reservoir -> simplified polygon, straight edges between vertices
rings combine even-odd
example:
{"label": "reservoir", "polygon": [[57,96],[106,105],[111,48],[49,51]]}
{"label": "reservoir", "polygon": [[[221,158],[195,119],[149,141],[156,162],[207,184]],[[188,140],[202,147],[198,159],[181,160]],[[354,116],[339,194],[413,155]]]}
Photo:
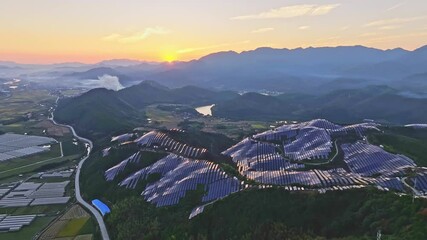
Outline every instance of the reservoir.
{"label": "reservoir", "polygon": [[211,105],[203,106],[195,108],[196,111],[205,116],[212,116],[212,113],[211,108],[216,105],[214,104]]}

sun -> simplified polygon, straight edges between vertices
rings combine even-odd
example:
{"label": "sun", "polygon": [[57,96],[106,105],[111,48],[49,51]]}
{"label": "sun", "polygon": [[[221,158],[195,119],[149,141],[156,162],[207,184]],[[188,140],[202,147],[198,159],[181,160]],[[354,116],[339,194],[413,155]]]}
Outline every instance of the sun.
{"label": "sun", "polygon": [[177,59],[177,54],[170,52],[165,54],[164,54],[162,58],[163,58],[163,60],[170,63],[176,61]]}

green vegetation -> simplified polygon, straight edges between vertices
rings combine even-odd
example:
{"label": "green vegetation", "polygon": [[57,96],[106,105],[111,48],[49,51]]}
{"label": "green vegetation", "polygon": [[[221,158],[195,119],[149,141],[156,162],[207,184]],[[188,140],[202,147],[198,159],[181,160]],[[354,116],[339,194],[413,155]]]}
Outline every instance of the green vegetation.
{"label": "green vegetation", "polygon": [[[83,188],[86,199],[100,198],[111,207],[112,213],[105,218],[112,239],[258,239],[372,239],[378,230],[382,231],[383,239],[427,239],[427,202],[422,199],[413,199],[409,196],[401,196],[388,192],[381,192],[372,188],[328,192],[324,194],[313,192],[288,192],[281,188],[261,189],[251,189],[236,193],[205,207],[205,212],[191,220],[187,219],[193,208],[201,205],[201,196],[205,193],[202,185],[195,191],[191,191],[175,206],[157,208],[139,196],[147,183],[156,180],[159,176],[151,175],[148,180],[140,182],[135,191],[117,187],[117,183],[130,173],[143,166],[130,166],[114,182],[104,182],[103,177],[104,170],[124,159],[136,151],[131,145],[126,148],[113,148],[110,156],[103,158],[92,157],[83,170]],[[209,134],[197,131],[185,132],[167,131],[172,137],[188,144],[204,147],[214,142],[223,144],[212,149],[218,153],[233,141],[220,134]],[[162,156],[152,152],[143,152],[144,166],[151,164]],[[238,173],[233,165],[223,162],[221,166],[228,174],[239,177],[240,180],[245,180]],[[338,150],[338,159],[324,168],[339,166],[342,161],[342,151]],[[340,143],[356,141],[356,136],[345,138],[336,138]]]}
{"label": "green vegetation", "polygon": [[125,102],[115,96],[117,94],[113,91],[104,89],[94,89],[78,97],[61,100],[55,112],[55,119],[64,123],[73,125],[79,133],[85,136],[95,138],[100,133],[104,135],[110,133],[124,129],[131,129],[137,122],[142,120],[144,116]]}
{"label": "green vegetation", "polygon": [[427,239],[426,216],[427,203],[423,200],[417,200],[413,203],[411,197],[399,197],[391,193],[379,192],[373,189],[355,190],[340,192],[329,192],[325,194],[309,193],[290,193],[277,188],[260,190],[250,190],[237,193],[206,207],[205,212],[191,220],[187,219],[191,209],[190,203],[198,202],[189,196],[182,200],[178,206],[160,208],[156,208],[138,197],[126,197],[114,204],[111,215],[106,217],[112,239],[257,239],[261,236],[272,236],[268,239],[307,239],[322,238],[371,239],[376,236],[376,231],[381,230],[385,239]]}
{"label": "green vegetation", "polygon": [[237,120],[258,120],[262,121],[271,120],[307,120],[315,118],[325,118],[333,122],[348,123],[359,122],[366,118],[374,119],[381,122],[402,124],[400,123],[423,122],[427,117],[427,111],[425,107],[427,103],[426,99],[405,98],[397,94],[396,90],[390,88],[386,86],[373,86],[362,89],[342,90],[319,96],[293,95],[267,96],[255,93],[248,93],[236,98],[216,104],[212,109],[214,116]]}
{"label": "green vegetation", "polygon": [[422,166],[427,166],[427,129],[417,129],[402,127],[389,127],[383,129],[385,133],[374,133],[370,134],[368,138],[371,143],[377,145],[383,145],[384,149],[390,152],[399,154],[403,154],[409,157],[415,161],[417,165]]}
{"label": "green vegetation", "polygon": [[212,154],[219,155],[223,151],[235,144],[236,142],[224,135],[223,134],[207,132],[192,129],[184,132],[172,131],[168,131],[169,136],[170,136],[176,140],[191,146],[197,147],[204,148],[208,149]]}
{"label": "green vegetation", "polygon": [[179,123],[178,126],[180,128],[187,131],[199,131],[203,129],[204,128],[204,124],[203,122],[193,121],[186,120],[184,121]]}
{"label": "green vegetation", "polygon": [[185,113],[187,114],[198,115],[198,113],[193,107],[185,105],[179,104],[159,104],[161,105],[157,105],[157,108],[163,111],[165,111],[182,114]]}
{"label": "green vegetation", "polygon": [[81,231],[89,221],[90,219],[90,217],[84,217],[82,218],[77,218],[69,220],[68,222],[63,229],[59,232],[57,237],[71,237],[79,235]]}
{"label": "green vegetation", "polygon": [[[125,149],[121,149],[111,148],[109,156],[103,158],[94,154],[91,158],[87,160],[82,170],[81,177],[82,192],[85,199],[90,200],[97,198],[104,200],[108,203],[109,201],[113,201],[121,195],[125,195],[128,196],[134,194],[139,194],[135,189],[135,192],[129,191],[117,186],[118,182],[131,173],[138,170],[138,169],[149,165],[166,155],[163,153],[159,153],[146,151],[142,152],[140,164],[132,164],[127,168],[112,182],[106,182],[104,178],[104,171],[130,156],[138,150],[135,146]],[[111,196],[107,198],[103,198],[106,196]]]}
{"label": "green vegetation", "polygon": [[61,100],[55,113],[55,117],[58,121],[75,126],[77,131],[85,136],[92,137],[105,136],[103,135],[114,134],[119,131],[128,130],[138,126],[146,121],[146,117],[150,118],[149,114],[145,115],[145,108],[150,105],[154,104],[165,103],[196,105],[204,104],[231,99],[237,96],[237,93],[227,92],[217,92],[195,87],[185,87],[177,89],[169,89],[152,82],[142,82],[142,83],[116,92],[104,89],[95,89],[76,97]]}

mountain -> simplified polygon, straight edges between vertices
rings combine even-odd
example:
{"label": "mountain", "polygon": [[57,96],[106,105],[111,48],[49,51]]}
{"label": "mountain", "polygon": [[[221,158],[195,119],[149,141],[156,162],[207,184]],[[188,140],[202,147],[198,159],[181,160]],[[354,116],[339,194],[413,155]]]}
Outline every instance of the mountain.
{"label": "mountain", "polygon": [[410,91],[417,94],[420,93],[427,94],[427,72],[421,72],[423,73],[419,73],[412,75],[408,76],[400,80],[395,81],[391,83],[391,86],[396,87],[394,88],[400,89],[404,91]]}
{"label": "mountain", "polygon": [[[361,46],[330,47],[285,49],[278,49],[266,47],[241,52],[227,51],[210,54],[199,59],[186,62],[162,63],[123,59],[106,60],[96,64],[67,63],[63,64],[41,65],[19,64],[8,62],[0,62],[0,66],[11,67],[20,67],[16,69],[3,68],[0,76],[10,78],[17,78],[39,82],[48,85],[56,86],[60,83],[64,86],[93,88],[103,86],[94,82],[86,84],[88,78],[96,80],[103,75],[117,76],[121,85],[130,86],[146,80],[153,81],[171,88],[178,88],[190,85],[209,89],[254,92],[273,91],[283,93],[296,93],[318,95],[343,89],[358,89],[374,85],[386,85],[400,90],[413,91],[413,88],[407,88],[405,82],[409,77],[425,73],[427,68],[427,46],[410,51],[399,48],[388,50],[383,50]],[[53,79],[59,81],[46,81],[46,79]],[[423,92],[427,91],[422,87]]]}
{"label": "mountain", "polygon": [[60,101],[55,112],[55,119],[61,122],[74,125],[78,131],[89,133],[89,132],[108,131],[113,132],[117,130],[129,127],[131,122],[128,121],[131,119],[137,119],[141,118],[140,113],[116,96],[116,92],[104,89],[94,89],[86,93],[85,93],[78,97],[64,99]]}
{"label": "mountain", "polygon": [[234,99],[216,104],[212,110],[214,116],[242,120],[305,120],[315,118],[324,118],[335,122],[348,123],[358,122],[367,118],[382,122],[400,124],[415,122],[424,122],[427,117],[427,110],[425,107],[427,103],[427,99],[417,98],[412,98],[404,96],[394,89],[384,86],[372,86],[367,88],[335,91],[331,93],[319,96],[294,95],[290,97],[286,94],[279,96],[262,96],[259,94],[246,94]]}
{"label": "mountain", "polygon": [[265,90],[285,92],[316,93],[318,88],[340,79],[355,80],[364,79],[365,84],[359,84],[364,87],[371,85],[382,84],[391,76],[397,79],[412,74],[415,70],[407,71],[405,62],[409,62],[408,58],[422,66],[425,55],[423,48],[411,52],[399,48],[390,50],[382,50],[360,46],[351,46],[349,47],[335,47],[284,49],[260,48],[250,51],[246,51],[239,53],[230,51],[211,54],[190,62],[177,64],[163,71],[156,72],[147,76],[147,79],[159,82],[167,86],[180,87],[187,85],[192,85],[211,88],[254,91]]}
{"label": "mountain", "polygon": [[174,89],[170,89],[156,83],[145,81],[139,84],[122,90],[117,92],[118,96],[129,104],[138,108],[144,107],[151,104],[158,103],[177,103],[195,105],[202,105],[215,103],[219,101],[229,100],[239,96],[237,93],[226,91],[212,91],[192,86],[188,86]]}
{"label": "mountain", "polygon": [[357,66],[346,71],[346,74],[353,76],[363,77],[367,77],[379,79],[396,80],[401,80],[408,76],[425,72],[425,70],[427,67],[427,46],[425,46],[412,51],[403,52],[396,58],[392,58],[386,61],[383,61],[375,64],[363,65]]}
{"label": "mountain", "polygon": [[79,132],[85,133],[90,131],[94,133],[105,133],[137,126],[145,121],[144,112],[144,108],[150,104],[161,103],[188,104],[196,106],[215,103],[222,101],[230,100],[239,96],[237,93],[225,91],[219,92],[203,89],[196,87],[190,86],[174,89],[170,89],[154,82],[146,81],[142,83],[117,91],[102,89],[94,89],[76,97],[61,100],[55,112],[55,117],[58,121],[74,125]]}

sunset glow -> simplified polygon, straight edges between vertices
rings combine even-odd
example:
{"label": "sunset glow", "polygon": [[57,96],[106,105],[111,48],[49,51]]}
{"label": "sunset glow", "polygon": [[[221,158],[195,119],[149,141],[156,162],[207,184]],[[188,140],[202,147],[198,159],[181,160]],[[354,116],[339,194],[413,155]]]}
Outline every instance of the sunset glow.
{"label": "sunset glow", "polygon": [[155,61],[191,60],[213,52],[228,50],[243,51],[263,47],[288,48],[347,45],[362,45],[384,49],[402,47],[411,50],[424,45],[427,39],[427,2],[423,0],[406,1],[398,0],[376,0],[367,5],[366,1],[354,0],[342,1],[334,0],[302,2],[296,0],[282,1],[278,0],[264,1],[251,1],[250,5],[245,0],[223,1],[177,1],[173,0],[143,1],[129,0],[123,1],[99,0],[87,1],[79,0],[63,2],[52,0],[33,1],[17,0],[4,0],[0,9],[0,27],[2,34],[0,41],[0,59],[25,63],[48,63],[72,61],[93,63],[104,59],[127,58]]}

